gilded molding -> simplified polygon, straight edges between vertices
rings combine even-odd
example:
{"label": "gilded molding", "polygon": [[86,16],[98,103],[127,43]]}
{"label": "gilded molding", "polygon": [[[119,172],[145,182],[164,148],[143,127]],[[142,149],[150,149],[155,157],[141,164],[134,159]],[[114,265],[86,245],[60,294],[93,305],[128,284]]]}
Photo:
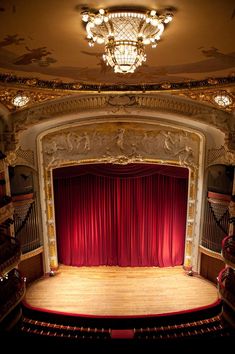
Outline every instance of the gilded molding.
{"label": "gilded molding", "polygon": [[187,117],[193,120],[217,127],[224,132],[235,130],[235,124],[232,120],[231,115],[216,108],[207,106],[201,103],[190,101],[176,96],[161,94],[149,95],[151,94],[121,95],[94,94],[92,95],[86,95],[66,97],[55,101],[49,101],[39,105],[13,113],[11,116],[15,132],[19,132],[26,129],[31,126],[53,118],[73,113],[77,113],[90,110],[104,110],[108,113],[124,113],[131,114],[133,109],[145,109],[156,112],[158,111],[167,113],[171,113]]}
{"label": "gilded molding", "polygon": [[[199,89],[197,90],[184,90],[179,93],[174,93],[177,94],[181,96],[189,98],[196,101],[208,103],[219,109],[221,109],[228,112],[232,112],[235,108],[235,95],[234,93],[227,90],[216,89],[212,90]],[[215,100],[214,102],[214,97],[219,94],[223,94],[227,95],[232,99],[232,103],[226,107],[222,107],[216,104]]]}
{"label": "gilded molding", "polygon": [[22,95],[26,95],[29,99],[29,101],[28,106],[29,106],[50,100],[53,100],[64,96],[69,94],[64,92],[58,93],[54,91],[41,90],[39,89],[35,90],[31,90],[27,88],[22,89],[18,87],[7,88],[5,87],[0,87],[0,103],[2,103],[9,111],[13,112],[19,109],[20,108],[15,107],[13,103],[13,98],[17,95],[21,94]]}
{"label": "gilded molding", "polygon": [[[195,223],[198,217],[196,203],[197,203],[198,183],[199,154],[201,141],[201,137],[196,133],[178,128],[152,124],[119,122],[107,122],[94,125],[86,125],[74,127],[71,132],[71,128],[66,128],[62,130],[50,132],[41,138],[40,143],[42,150],[42,163],[44,183],[46,226],[47,231],[46,237],[48,245],[49,263],[51,269],[58,266],[56,240],[56,229],[54,214],[52,169],[60,167],[88,163],[112,163],[124,165],[130,163],[159,163],[187,167],[189,170],[189,180],[188,213],[187,227],[185,245],[185,259],[184,266],[190,268],[196,265],[197,261],[194,250],[197,246]],[[127,104],[133,105],[133,100],[129,101],[125,99]]]}
{"label": "gilded molding", "polygon": [[23,77],[19,77],[15,75],[7,73],[0,73],[0,83],[3,85],[9,84],[14,85],[19,85],[26,88],[29,87],[34,87],[38,89],[45,88],[49,90],[72,91],[70,92],[77,91],[97,92],[124,91],[153,91],[172,90],[179,91],[185,89],[196,89],[208,87],[215,87],[223,85],[232,85],[235,81],[235,76],[233,75],[225,77],[221,77],[215,78],[213,77],[198,81],[194,80],[186,80],[179,82],[166,82],[151,84],[123,84],[125,83],[117,84],[112,83],[110,84],[96,84],[88,82],[80,82],[76,81],[72,82],[64,82],[59,79],[50,80],[44,80],[36,78]]}
{"label": "gilded molding", "polygon": [[13,166],[17,165],[16,164],[17,159],[16,152],[14,151],[9,151],[11,152],[7,153],[6,162],[7,160],[8,165]]}

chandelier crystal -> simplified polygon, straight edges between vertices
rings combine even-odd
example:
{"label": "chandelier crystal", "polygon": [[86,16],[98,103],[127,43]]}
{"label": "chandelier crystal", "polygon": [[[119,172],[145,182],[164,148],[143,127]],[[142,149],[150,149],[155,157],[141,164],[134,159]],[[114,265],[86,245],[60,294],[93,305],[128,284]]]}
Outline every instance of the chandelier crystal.
{"label": "chandelier crystal", "polygon": [[169,13],[158,15],[155,10],[145,12],[136,10],[132,11],[111,11],[109,12],[101,8],[98,13],[87,11],[82,11],[82,19],[86,24],[88,44],[93,47],[95,43],[105,45],[105,53],[103,56],[104,62],[114,68],[114,73],[133,73],[137,67],[141,66],[146,60],[145,45],[151,45],[154,49],[160,39],[166,24],[172,20],[173,15]]}

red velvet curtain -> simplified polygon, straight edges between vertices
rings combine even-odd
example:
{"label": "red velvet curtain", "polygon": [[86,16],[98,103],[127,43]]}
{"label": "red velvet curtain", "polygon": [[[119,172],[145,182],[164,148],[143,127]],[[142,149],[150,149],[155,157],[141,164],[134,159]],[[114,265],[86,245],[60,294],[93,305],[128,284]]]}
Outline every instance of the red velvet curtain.
{"label": "red velvet curtain", "polygon": [[54,171],[54,190],[58,252],[59,262],[69,265],[80,266],[110,265],[129,266],[175,266],[183,263],[187,203],[187,179],[188,173],[187,169],[166,166],[146,165],[132,165],[127,166],[113,165],[91,165],[58,169]]}

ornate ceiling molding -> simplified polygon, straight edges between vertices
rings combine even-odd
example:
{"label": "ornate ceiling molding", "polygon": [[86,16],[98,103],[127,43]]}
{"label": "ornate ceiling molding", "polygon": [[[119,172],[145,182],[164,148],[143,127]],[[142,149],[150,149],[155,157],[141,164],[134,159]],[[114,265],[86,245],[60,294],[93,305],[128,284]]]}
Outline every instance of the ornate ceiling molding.
{"label": "ornate ceiling molding", "polygon": [[[232,90],[227,88],[222,90],[221,88],[214,88],[213,90],[211,89],[185,90],[183,90],[179,92],[174,92],[173,94],[189,98],[195,101],[202,102],[212,105],[227,112],[233,112],[235,109],[235,88]],[[222,93],[230,97],[232,102],[228,106],[222,107],[217,104],[216,103],[214,99],[217,95],[221,94]]]}
{"label": "ornate ceiling molding", "polygon": [[[9,75],[0,75],[0,103],[10,112],[14,112],[22,109],[24,107],[15,107],[13,103],[13,98],[20,94],[29,98],[29,102],[27,108],[31,107],[39,103],[51,100],[57,100],[58,98],[80,94],[95,94],[99,93],[108,94],[115,92],[125,93],[132,92],[137,94],[141,93],[170,94],[174,96],[183,96],[195,101],[203,102],[223,111],[232,112],[235,110],[235,88],[233,84],[235,81],[235,75],[228,78],[208,79],[203,81],[199,81],[176,83],[164,82],[157,84],[145,85],[147,84],[137,85],[130,85],[126,84],[114,85],[101,85],[74,83],[63,83],[57,80],[52,81],[24,78],[19,78]],[[214,101],[215,95],[222,92],[231,98],[231,103],[227,106],[220,106]]]}
{"label": "ornate ceiling molding", "polygon": [[187,80],[180,82],[170,83],[172,82],[163,82],[155,84],[95,84],[87,82],[64,82],[58,79],[52,80],[42,80],[37,78],[21,77],[14,75],[6,73],[0,73],[0,84],[13,85],[18,85],[27,87],[31,87],[56,90],[70,90],[74,92],[82,91],[95,92],[127,91],[135,91],[144,92],[151,91],[174,90],[194,89],[211,87],[225,85],[230,85],[235,83],[235,75],[228,76],[228,77],[210,78],[205,79],[196,81],[197,80]]}
{"label": "ornate ceiling molding", "polygon": [[64,92],[60,92],[60,93],[50,90],[48,93],[48,90],[43,90],[21,89],[18,87],[10,88],[2,86],[2,88],[0,85],[0,103],[5,107],[11,112],[13,112],[17,110],[13,103],[13,100],[17,95],[22,94],[28,97],[29,99],[29,106],[50,100],[54,100],[64,96],[67,94]]}
{"label": "ornate ceiling molding", "polygon": [[213,126],[224,132],[235,131],[235,126],[231,114],[222,111],[212,107],[207,106],[201,103],[189,101],[189,100],[174,96],[161,94],[137,94],[133,95],[125,94],[122,95],[95,94],[91,95],[84,95],[67,97],[54,101],[49,101],[39,105],[13,113],[11,116],[14,132],[18,133],[34,125],[62,116],[88,111],[97,111],[97,117],[100,111],[105,110],[106,114],[127,114],[131,115],[134,109],[137,111],[146,110],[154,112],[161,112],[169,114],[174,114],[182,117],[186,117],[205,124]]}

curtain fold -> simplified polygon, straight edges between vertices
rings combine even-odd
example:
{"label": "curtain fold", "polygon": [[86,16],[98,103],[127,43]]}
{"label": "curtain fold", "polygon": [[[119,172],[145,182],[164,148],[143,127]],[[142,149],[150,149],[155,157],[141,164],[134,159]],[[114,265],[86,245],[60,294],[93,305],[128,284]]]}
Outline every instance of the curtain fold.
{"label": "curtain fold", "polygon": [[[186,169],[166,166],[148,165],[129,165],[125,166],[101,165],[92,165],[92,169],[87,169],[88,166],[73,169],[69,168],[65,174],[65,168],[56,170],[54,174],[54,191],[58,253],[59,262],[64,264],[78,266],[117,265],[122,266],[158,266],[163,267],[183,264],[187,205],[188,172]],[[165,170],[168,175],[164,175],[164,167],[168,167]]]}

